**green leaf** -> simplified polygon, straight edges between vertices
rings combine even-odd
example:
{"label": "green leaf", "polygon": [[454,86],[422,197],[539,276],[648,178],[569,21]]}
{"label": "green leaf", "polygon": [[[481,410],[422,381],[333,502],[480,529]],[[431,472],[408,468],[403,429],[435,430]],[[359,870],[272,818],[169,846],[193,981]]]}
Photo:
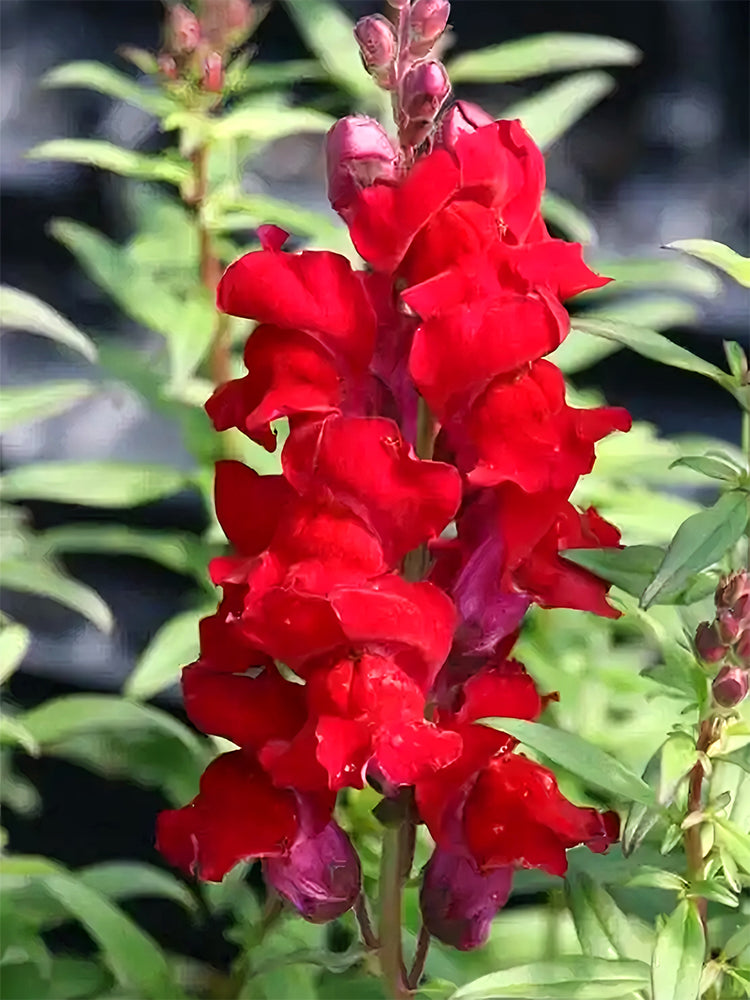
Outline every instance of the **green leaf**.
{"label": "green leaf", "polygon": [[710,478],[738,485],[739,472],[735,467],[720,459],[709,456],[682,456],[671,463],[670,468],[684,466],[692,469]]}
{"label": "green leaf", "polygon": [[556,72],[599,66],[633,65],[639,62],[642,53],[629,42],[603,36],[569,33],[544,33],[468,52],[451,60],[446,67],[453,84],[468,82],[508,82]]}
{"label": "green leaf", "polygon": [[19,559],[2,560],[0,567],[0,574],[3,586],[13,591],[32,594],[53,600],[84,616],[103,632],[111,632],[114,624],[110,609],[94,590],[59,571],[54,565],[41,560]]}
{"label": "green leaf", "polygon": [[676,730],[664,743],[660,752],[660,764],[657,797],[659,803],[666,806],[673,802],[679,787],[687,777],[697,760],[697,752],[694,739],[684,732]]}
{"label": "green leaf", "polygon": [[722,385],[727,385],[728,375],[716,366],[698,357],[654,330],[644,327],[616,321],[578,317],[575,323],[575,329],[622,345],[651,360],[674,367],[704,375]]}
{"label": "green leaf", "polygon": [[157,116],[169,113],[174,107],[171,98],[162,91],[154,87],[146,87],[130,77],[100,62],[86,60],[67,63],[52,69],[41,77],[40,86],[47,88],[77,88],[88,89],[125,102]]}
{"label": "green leaf", "polygon": [[727,960],[731,960],[737,957],[744,951],[750,948],[750,923],[748,923],[732,934],[726,942],[722,950],[722,957]]}
{"label": "green leaf", "polygon": [[635,545],[619,549],[610,548],[602,549],[577,549],[563,550],[560,554],[569,561],[586,569],[634,596],[639,597],[653,576],[664,557],[664,551],[661,547],[648,545]]}
{"label": "green leaf", "polygon": [[450,1000],[490,1000],[494,998],[519,998],[523,1000],[614,1000],[631,996],[633,991],[644,988],[648,983],[648,965],[638,961],[609,960],[580,956],[562,956],[558,959],[519,966],[483,976],[456,991]]}
{"label": "green leaf", "polygon": [[697,899],[702,898],[714,901],[729,907],[736,907],[740,904],[737,896],[721,881],[715,878],[704,881],[700,880],[690,883],[688,897]]}
{"label": "green leaf", "polygon": [[572,75],[551,85],[543,90],[504,109],[501,117],[508,119],[520,119],[522,124],[541,149],[547,149],[592,108],[614,89],[615,80],[604,72],[591,72]]}
{"label": "green leaf", "polygon": [[718,296],[723,290],[721,281],[711,270],[695,262],[686,259],[622,258],[618,259],[599,259],[594,263],[597,272],[613,278],[611,283],[598,289],[589,290],[572,299],[574,303],[586,303],[608,299],[625,291],[660,288],[665,290],[710,298]]}
{"label": "green leaf", "polygon": [[721,816],[717,816],[713,819],[716,839],[743,871],[750,874],[750,834],[729,819]]}
{"label": "green leaf", "polygon": [[205,210],[209,227],[216,230],[252,229],[263,223],[278,225],[297,235],[313,237],[320,240],[339,235],[341,228],[328,214],[303,208],[293,203],[263,194],[218,194],[208,200]]}
{"label": "green leaf", "polygon": [[124,176],[145,180],[171,183],[178,186],[188,179],[190,174],[187,164],[162,155],[150,155],[123,148],[103,140],[77,139],[55,139],[43,143],[35,147],[26,154],[29,159],[75,162],[105,170]]}
{"label": "green leaf", "polygon": [[133,861],[103,862],[78,870],[75,875],[84,885],[109,899],[114,900],[138,897],[148,897],[170,899],[190,911],[196,911],[198,907],[197,899],[187,886],[168,872],[149,864]]}
{"label": "green leaf", "polygon": [[43,500],[107,508],[125,508],[148,503],[179,492],[188,484],[188,475],[180,470],[163,466],[111,461],[89,462],[49,461],[14,468],[0,476],[0,495],[6,500]]}
{"label": "green leaf", "polygon": [[199,620],[211,612],[214,608],[203,607],[178,614],[159,629],[140,658],[134,670],[127,679],[124,690],[127,696],[138,699],[148,699],[178,681],[182,667],[195,661],[199,656],[198,628]]}
{"label": "green leaf", "polygon": [[112,981],[107,971],[95,962],[83,959],[64,956],[66,957],[53,957],[51,964],[48,987],[50,997],[58,997],[67,1000],[77,1000],[81,998],[96,997],[105,994]]}
{"label": "green leaf", "polygon": [[630,887],[647,887],[663,889],[669,891],[683,892],[686,887],[686,881],[672,872],[650,866],[641,866],[635,875],[624,884]]}
{"label": "green leaf", "polygon": [[654,794],[647,784],[618,760],[584,740],[570,733],[539,724],[512,718],[487,718],[478,722],[502,732],[508,733],[529,747],[541,753],[555,764],[566,769],[592,787],[605,792],[614,797],[654,805]]}
{"label": "green leaf", "polygon": [[542,202],[542,212],[546,221],[560,231],[566,239],[587,245],[598,243],[597,234],[590,220],[574,205],[560,196],[547,190],[543,193]]}
{"label": "green leaf", "polygon": [[748,358],[740,344],[735,341],[724,341],[723,346],[728,365],[731,372],[736,378],[741,379],[747,374],[749,365]]}
{"label": "green leaf", "polygon": [[582,873],[570,873],[567,878],[567,894],[576,929],[584,954],[589,956],[607,959],[634,959],[645,962],[650,962],[653,945],[653,935],[650,929],[637,918],[622,911],[612,897],[590,877]]}
{"label": "green leaf", "polygon": [[229,138],[246,138],[258,143],[266,143],[287,135],[305,132],[327,132],[336,120],[331,116],[307,107],[292,107],[286,104],[280,96],[269,95],[251,99],[236,106],[213,125],[211,132],[213,138],[221,140]]}
{"label": "green leaf", "polygon": [[44,887],[82,924],[101,949],[102,957],[119,983],[152,1000],[162,1000],[166,997],[178,999],[184,995],[172,977],[166,957],[152,938],[143,931],[121,910],[98,893],[82,883],[72,875],[66,873],[44,876]]}
{"label": "green leaf", "polygon": [[206,565],[209,554],[200,541],[192,535],[175,531],[159,531],[133,528],[117,524],[84,523],[64,526],[37,533],[33,541],[34,548],[42,555],[55,555],[61,553],[110,553],[137,557],[152,560],[180,574],[191,575],[202,581],[206,578]]}
{"label": "green leaf", "polygon": [[678,530],[666,551],[664,559],[651,582],[642,594],[641,607],[648,608],[668,588],[672,590],[678,589],[687,583],[692,574],[718,561],[735,543],[743,533],[748,519],[749,497],[740,491],[731,491],[721,496],[714,505],[688,518]]}
{"label": "green leaf", "polygon": [[0,684],[5,683],[21,664],[30,644],[30,631],[20,623],[11,623],[3,626],[0,632]]}
{"label": "green leaf", "polygon": [[0,743],[13,746],[20,746],[31,756],[39,756],[39,747],[32,735],[24,725],[17,718],[4,714],[0,716]]}
{"label": "green leaf", "polygon": [[65,411],[77,403],[91,396],[95,390],[95,386],[91,383],[83,381],[62,381],[58,382],[47,382],[30,386],[4,386],[0,398],[0,433],[4,433],[16,426],[29,424],[55,416]]}
{"label": "green leaf", "polygon": [[7,286],[0,286],[0,327],[16,329],[47,337],[76,351],[93,363],[97,358],[97,348],[88,337],[50,306],[34,296],[20,290]]}
{"label": "green leaf", "polygon": [[685,900],[679,904],[658,933],[654,950],[651,969],[652,1000],[697,1000],[706,948],[703,929],[696,905],[693,901]]}
{"label": "green leaf", "polygon": [[727,274],[744,287],[750,287],[750,258],[744,257],[732,249],[718,242],[706,239],[689,239],[672,242],[666,245],[665,249],[677,250],[702,260],[718,268]]}

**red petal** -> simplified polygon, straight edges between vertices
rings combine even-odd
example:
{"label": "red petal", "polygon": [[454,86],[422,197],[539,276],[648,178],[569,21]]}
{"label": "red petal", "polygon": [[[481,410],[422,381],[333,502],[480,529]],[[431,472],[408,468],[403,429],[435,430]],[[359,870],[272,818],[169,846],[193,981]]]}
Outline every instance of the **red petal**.
{"label": "red petal", "polygon": [[244,556],[256,555],[269,546],[281,515],[294,496],[294,492],[282,475],[262,476],[239,461],[224,460],[216,463],[215,496],[217,516],[227,537],[236,550]]}

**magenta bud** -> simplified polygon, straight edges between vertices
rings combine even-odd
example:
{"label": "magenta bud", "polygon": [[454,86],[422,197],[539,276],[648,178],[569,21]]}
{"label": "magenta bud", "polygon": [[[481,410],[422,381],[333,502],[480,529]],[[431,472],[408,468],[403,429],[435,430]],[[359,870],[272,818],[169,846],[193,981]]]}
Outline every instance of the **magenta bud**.
{"label": "magenta bud", "polygon": [[450,82],[445,68],[437,61],[421,62],[411,68],[404,77],[402,98],[404,111],[407,117],[412,120],[433,121],[450,91]]}
{"label": "magenta bud", "polygon": [[720,662],[726,655],[728,648],[721,638],[716,622],[701,622],[696,631],[695,643],[697,651],[703,660],[710,663]]}
{"label": "magenta bud", "polygon": [[745,669],[750,670],[750,627],[748,627],[739,637],[735,647],[735,655]]}
{"label": "magenta bud", "polygon": [[420,905],[425,926],[432,936],[459,950],[470,950],[481,946],[487,940],[492,920],[505,903],[510,893],[512,878],[512,867],[497,868],[486,875],[481,874],[469,858],[437,847],[424,870],[420,899]]}
{"label": "magenta bud", "polygon": [[168,21],[172,51],[176,54],[186,54],[194,51],[200,42],[201,34],[200,24],[196,16],[182,4],[177,4],[169,8]]}
{"label": "magenta bud", "polygon": [[203,85],[204,90],[213,93],[221,93],[224,85],[224,72],[222,56],[218,53],[214,52],[209,55],[204,62]]}
{"label": "magenta bud", "polygon": [[428,54],[446,27],[450,11],[450,3],[446,0],[416,0],[410,11],[410,53],[417,57],[422,57]]}
{"label": "magenta bud", "polygon": [[379,70],[390,66],[396,53],[396,37],[393,27],[385,17],[379,14],[372,14],[364,17],[357,21],[354,30],[354,35],[359,45],[364,63],[368,70]]}
{"label": "magenta bud", "polygon": [[178,76],[178,71],[175,59],[170,55],[162,53],[158,57],[157,63],[159,71],[162,75],[168,79],[175,80]]}
{"label": "magenta bud", "polygon": [[744,598],[750,598],[750,575],[743,569],[732,573],[721,580],[717,588],[715,596],[717,610],[730,609],[739,601]]}
{"label": "magenta bud", "polygon": [[330,821],[318,836],[300,838],[285,857],[269,858],[264,861],[264,872],[267,883],[294,906],[305,919],[313,923],[326,923],[340,916],[351,908],[360,892],[361,874],[359,859],[347,835],[335,821]]}
{"label": "magenta bud", "polygon": [[743,624],[741,618],[734,614],[734,609],[723,609],[718,612],[716,621],[718,632],[723,642],[729,645],[734,643],[743,629]]}
{"label": "magenta bud", "polygon": [[733,708],[742,702],[747,695],[750,687],[750,676],[747,670],[740,667],[724,666],[714,680],[712,686],[713,700],[719,705],[726,708]]}
{"label": "magenta bud", "polygon": [[494,119],[478,105],[464,101],[458,101],[446,112],[441,121],[437,141],[437,145],[450,150],[454,149],[459,139],[463,136],[475,132],[477,129],[493,123]]}
{"label": "magenta bud", "polygon": [[363,116],[348,116],[335,123],[327,135],[326,150],[328,181],[328,196],[333,208],[339,212],[354,198],[359,190],[372,184],[377,180],[394,180],[396,175],[397,154],[387,134],[376,120]]}

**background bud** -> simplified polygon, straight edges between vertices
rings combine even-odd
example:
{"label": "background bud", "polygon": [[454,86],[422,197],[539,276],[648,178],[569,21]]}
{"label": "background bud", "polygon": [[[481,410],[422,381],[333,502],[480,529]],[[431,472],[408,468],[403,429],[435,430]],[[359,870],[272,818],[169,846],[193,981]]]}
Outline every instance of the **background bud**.
{"label": "background bud", "polygon": [[445,68],[437,61],[418,63],[408,71],[404,78],[402,99],[404,111],[408,118],[415,120],[433,121],[450,91],[450,82]]}
{"label": "background bud", "polygon": [[713,681],[712,690],[714,701],[719,705],[726,708],[731,708],[741,703],[747,695],[750,687],[750,677],[748,671],[740,667],[734,667],[726,666],[721,669],[719,673]]}
{"label": "background bud", "polygon": [[193,52],[200,42],[201,32],[199,21],[193,13],[182,4],[177,4],[169,8],[168,17],[168,34],[171,51],[176,54],[187,54]]}
{"label": "background bud", "polygon": [[176,79],[178,75],[177,65],[175,59],[170,55],[162,53],[158,57],[157,61],[159,72],[168,79]]}
{"label": "background bud", "polygon": [[396,38],[393,28],[388,20],[380,14],[375,14],[364,17],[357,21],[354,30],[355,37],[359,45],[363,60],[369,71],[389,67],[394,58],[396,50]]}
{"label": "background bud", "polygon": [[372,184],[377,180],[395,178],[397,155],[385,131],[376,120],[363,116],[348,116],[336,122],[328,133],[326,145],[326,152],[328,179],[328,196],[333,208],[340,212],[359,190]]}
{"label": "background bud", "polygon": [[726,655],[728,648],[720,636],[716,623],[703,622],[698,625],[695,639],[696,649],[703,660],[710,663],[720,662]]}
{"label": "background bud", "polygon": [[317,836],[301,838],[286,857],[270,858],[264,862],[264,871],[267,882],[281,895],[291,902],[304,918],[314,923],[324,923],[337,918],[350,909],[360,892],[361,874],[359,860],[347,834],[333,820]]}
{"label": "background bud", "polygon": [[412,55],[419,57],[427,55],[446,28],[450,10],[450,3],[446,0],[416,0],[410,11],[410,51]]}
{"label": "background bud", "polygon": [[492,920],[509,896],[512,879],[511,867],[500,868],[485,875],[479,873],[472,861],[462,855],[437,847],[424,870],[420,899],[420,904],[425,926],[430,933],[444,943],[464,951],[480,947],[487,940]]}
{"label": "background bud", "polygon": [[213,93],[221,93],[224,83],[224,73],[222,56],[218,53],[214,52],[207,57],[204,63],[203,86],[204,90]]}

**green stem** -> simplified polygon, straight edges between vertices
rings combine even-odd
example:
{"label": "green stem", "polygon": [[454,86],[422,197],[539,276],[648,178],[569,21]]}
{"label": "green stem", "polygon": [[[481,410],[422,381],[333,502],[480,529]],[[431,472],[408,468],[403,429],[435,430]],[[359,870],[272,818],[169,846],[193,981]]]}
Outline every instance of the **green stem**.
{"label": "green stem", "polygon": [[404,821],[398,825],[386,827],[383,838],[380,877],[380,924],[379,928],[380,964],[389,1000],[403,1000],[409,993],[404,974],[401,928],[402,924],[402,873],[403,865]]}

